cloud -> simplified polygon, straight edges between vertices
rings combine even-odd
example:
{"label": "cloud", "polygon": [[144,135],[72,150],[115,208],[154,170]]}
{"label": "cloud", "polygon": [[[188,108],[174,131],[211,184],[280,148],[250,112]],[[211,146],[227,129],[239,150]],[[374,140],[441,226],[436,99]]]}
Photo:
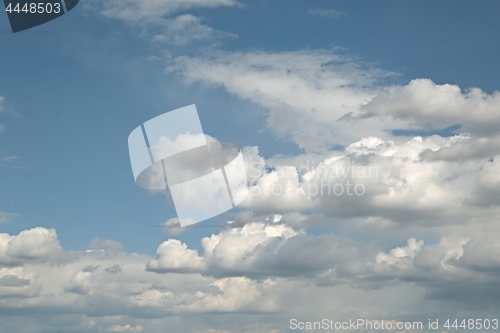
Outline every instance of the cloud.
{"label": "cloud", "polygon": [[144,328],[140,326],[120,325],[113,325],[106,330],[109,332],[140,332],[144,331]]}
{"label": "cloud", "polygon": [[393,249],[388,253],[380,253],[376,256],[376,260],[377,264],[386,263],[400,267],[401,261],[400,263],[401,258],[409,257],[410,258],[414,258],[418,252],[422,249],[423,241],[418,241],[414,238],[410,238],[407,243],[407,246],[403,247],[398,247]]}
{"label": "cloud", "polygon": [[454,137],[452,141],[447,145],[434,150],[430,149],[426,150],[421,153],[421,157],[428,160],[455,162],[464,162],[490,158],[499,154],[500,152],[500,137],[494,137],[482,138],[472,137],[469,135],[459,135]]}
{"label": "cloud", "polygon": [[123,250],[123,245],[120,243],[112,240],[108,240],[97,238],[96,238],[92,240],[88,246],[88,250],[93,251],[98,251],[117,252],[122,252]]}
{"label": "cloud", "polygon": [[404,85],[389,84],[394,74],[363,63],[336,50],[305,50],[281,52],[217,52],[197,57],[183,56],[172,59],[166,71],[179,73],[187,84],[200,83],[210,88],[222,88],[228,92],[263,107],[267,112],[267,125],[280,136],[289,139],[307,152],[324,152],[337,145],[347,145],[364,137],[372,136],[387,140],[394,139],[393,130],[420,130],[433,131],[458,125],[463,136],[468,134],[477,139],[496,137],[497,129],[500,124],[500,114],[497,110],[500,103],[499,92],[488,94],[476,87],[463,91],[457,85],[447,84],[438,85],[429,79],[415,79]]}
{"label": "cloud", "polygon": [[60,254],[62,250],[58,241],[56,233],[54,229],[47,229],[38,227],[33,229],[22,231],[20,234],[13,236],[6,234],[0,234],[0,263],[10,265],[18,265],[28,261],[44,260],[52,256]]}
{"label": "cloud", "polygon": [[105,268],[105,272],[107,272],[113,274],[117,274],[121,272],[122,270],[120,265],[116,264],[110,266]]}
{"label": "cloud", "polygon": [[[5,157],[0,157],[0,167],[6,167],[20,169],[24,170],[27,168],[25,167],[13,164],[20,158],[17,156],[3,156]],[[1,132],[2,125],[0,125],[0,130]]]}
{"label": "cloud", "polygon": [[350,143],[364,135],[376,135],[383,138],[390,137],[386,130],[392,128],[407,127],[406,123],[397,120],[380,122],[372,119],[365,123],[363,119],[353,119],[346,117],[352,113],[360,112],[361,106],[367,103],[381,91],[380,84],[389,78],[393,74],[369,66],[338,52],[323,50],[307,50],[303,51],[275,52],[237,52],[231,53],[215,52],[208,56],[194,57],[183,56],[174,58],[166,71],[179,73],[187,83],[200,83],[213,88],[221,87],[244,100],[249,100],[265,108],[268,112],[267,125],[282,137],[289,138],[307,151],[324,151],[335,145]]}
{"label": "cloud", "polygon": [[90,4],[96,8],[103,15],[108,17],[115,18],[130,22],[145,22],[143,21],[153,22],[161,19],[166,16],[180,11],[184,11],[195,8],[205,8],[230,7],[239,6],[239,2],[232,0],[150,0],[146,1],[124,0],[110,0],[105,2],[99,1],[95,1]]}
{"label": "cloud", "polygon": [[196,272],[204,268],[205,264],[204,260],[198,256],[198,253],[194,250],[188,249],[186,244],[181,243],[179,240],[171,239],[164,242],[158,246],[156,258],[148,263],[147,269],[151,271],[162,272]]}
{"label": "cloud", "polygon": [[[71,330],[76,332],[129,331],[163,332],[166,325],[175,331],[208,332],[216,327],[218,331],[241,332],[265,332],[280,331],[291,318],[329,315],[333,319],[350,318],[363,315],[367,318],[403,318],[389,309],[401,306],[401,299],[393,295],[407,294],[404,303],[420,308],[431,306],[432,302],[426,299],[450,300],[449,293],[454,293],[453,306],[468,304],[467,291],[479,282],[485,283],[494,291],[500,284],[497,273],[499,269],[498,246],[494,232],[476,233],[468,237],[448,235],[435,242],[426,242],[414,237],[385,251],[372,243],[360,242],[334,234],[309,235],[284,224],[285,217],[275,217],[266,221],[254,221],[241,227],[229,228],[203,239],[201,255],[176,239],[161,243],[155,258],[141,254],[101,250],[66,252],[61,257],[45,256],[39,260],[25,260],[17,267],[0,265],[0,310],[4,327],[21,329],[19,320],[13,321],[11,314],[22,309],[23,323],[29,325],[42,318],[37,327],[47,330]],[[494,304],[497,295],[483,293],[474,297],[476,304]],[[146,269],[152,262],[165,269],[161,274]],[[50,229],[36,228],[38,235],[51,234]],[[448,316],[456,308],[446,306]],[[262,325],[254,326],[256,317]],[[464,298],[457,303],[458,296]]]}
{"label": "cloud", "polygon": [[[240,206],[257,215],[276,214],[299,214],[297,222],[305,226],[304,221],[300,223],[300,214],[306,212],[344,220],[357,221],[362,225],[383,229],[450,225],[470,222],[488,221],[496,217],[500,208],[500,193],[497,189],[500,182],[496,168],[499,157],[494,146],[484,148],[481,156],[492,156],[487,158],[471,158],[465,163],[460,159],[443,160],[429,157],[436,155],[442,150],[458,151],[471,138],[461,135],[450,137],[431,136],[426,138],[416,137],[405,142],[385,141],[375,137],[368,137],[347,146],[343,152],[319,154],[306,154],[293,157],[274,156],[270,162],[262,159],[256,148],[243,148],[249,179],[249,196]],[[311,223],[319,223],[317,218]]]}
{"label": "cloud", "polygon": [[[466,288],[473,288],[481,293],[473,298],[480,304],[492,304],[497,296],[476,288],[478,283],[486,283],[490,289],[500,285],[498,274],[500,268],[499,243],[486,234],[480,233],[467,237],[456,233],[444,236],[437,242],[424,243],[424,241],[413,237],[408,239],[405,245],[395,247],[387,251],[381,251],[375,244],[363,243],[329,233],[315,236],[296,231],[279,222],[268,221],[267,223],[253,222],[241,227],[232,228],[202,239],[203,256],[197,255],[195,260],[204,260],[207,266],[197,269],[200,274],[219,278],[217,286],[228,278],[239,285],[239,289],[251,288],[245,293],[260,295],[262,289],[253,289],[251,281],[262,281],[264,288],[276,278],[292,281],[312,281],[319,286],[330,287],[345,285],[366,290],[391,289],[408,283],[424,289],[426,299],[437,299],[443,301],[458,300],[467,306]],[[166,252],[157,255],[156,260],[161,260],[161,256],[171,257],[183,256],[178,251]],[[221,305],[220,309],[231,310],[213,298],[211,293],[210,302]],[[251,304],[256,298],[249,297],[247,301],[241,300],[243,304]],[[275,304],[267,309],[272,312],[277,309]],[[182,252],[191,253],[189,248],[183,247]],[[191,262],[184,260],[187,269]],[[181,267],[177,265],[176,272],[182,271]],[[260,311],[267,311],[265,307],[259,307]],[[464,292],[457,292],[460,285]],[[497,225],[495,235],[499,230]],[[195,310],[197,305],[191,305]],[[204,307],[210,309],[210,304]]]}
{"label": "cloud", "polygon": [[324,9],[316,8],[314,9],[310,9],[309,8],[308,13],[314,16],[322,17],[327,18],[334,18],[332,19],[338,18],[346,13],[342,11],[340,11],[329,9]]}
{"label": "cloud", "polygon": [[362,108],[371,116],[380,115],[401,119],[416,121],[422,124],[428,124],[436,128],[443,128],[460,124],[464,132],[468,132],[478,135],[496,135],[497,129],[500,124],[500,114],[498,110],[500,103],[500,92],[495,92],[488,94],[477,88],[473,88],[463,91],[457,85],[447,84],[438,85],[428,79],[415,79],[406,85],[392,87],[387,91],[375,97]]}
{"label": "cloud", "polygon": [[117,0],[109,1],[94,1],[87,4],[87,8],[99,13],[104,16],[111,18],[118,19],[130,24],[141,27],[143,34],[151,37],[152,42],[180,46],[194,43],[217,42],[223,39],[237,37],[237,35],[214,29],[206,24],[202,23],[202,19],[191,14],[185,13],[172,18],[174,14],[192,9],[201,8],[208,8],[241,6],[237,1],[231,0],[155,0],[147,1]]}
{"label": "cloud", "polygon": [[19,267],[13,268],[8,268],[2,267],[0,270],[0,299],[26,299],[36,297],[41,293],[41,285],[36,282],[36,274],[26,272],[25,270]]}
{"label": "cloud", "polygon": [[153,36],[153,41],[169,44],[178,45],[184,45],[195,42],[204,41],[211,41],[229,37],[232,38],[237,37],[236,35],[213,29],[207,25],[203,24],[201,19],[190,14],[184,14],[172,19],[165,19],[162,24],[163,26],[159,32]]}
{"label": "cloud", "polygon": [[12,220],[13,219],[21,215],[19,215],[19,214],[3,212],[0,211],[0,223],[10,223]]}
{"label": "cloud", "polygon": [[172,218],[161,224],[162,227],[164,232],[165,232],[169,235],[175,236],[180,234],[186,231],[187,229],[180,226],[180,224],[178,218]]}

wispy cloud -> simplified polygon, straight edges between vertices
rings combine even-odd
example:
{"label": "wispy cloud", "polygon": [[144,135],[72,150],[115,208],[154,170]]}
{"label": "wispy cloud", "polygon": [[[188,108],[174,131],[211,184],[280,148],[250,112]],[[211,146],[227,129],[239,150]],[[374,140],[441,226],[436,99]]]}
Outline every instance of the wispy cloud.
{"label": "wispy cloud", "polygon": [[241,6],[237,1],[233,0],[143,0],[139,1],[135,0],[113,0],[103,1],[97,0],[90,3],[88,6],[97,10],[104,16],[120,19],[129,22],[142,23],[146,22],[149,23],[163,20],[165,16],[171,15],[181,11],[198,8],[205,8],[228,7]]}
{"label": "wispy cloud", "polygon": [[[368,127],[346,122],[338,122],[339,119],[347,114],[360,111],[360,107],[379,93],[381,82],[393,74],[360,63],[345,55],[329,50],[308,50],[304,51],[272,52],[253,52],[215,53],[210,56],[190,57],[177,57],[168,69],[180,72],[188,83],[202,82],[215,87],[221,87],[245,100],[249,100],[261,105],[269,110],[267,124],[281,136],[291,140],[307,151],[317,151],[336,144],[349,144],[366,134],[385,138],[387,129],[395,125],[388,119],[383,125],[371,123]],[[310,116],[313,110],[314,117]]]}
{"label": "wispy cloud", "polygon": [[[3,157],[0,157],[0,167],[6,167],[25,170],[26,168],[26,167],[13,164],[18,158],[17,156],[7,156]],[[0,133],[1,131],[2,126],[0,123]]]}
{"label": "wispy cloud", "polygon": [[207,25],[202,23],[202,19],[189,14],[184,15],[181,15],[173,19],[167,19],[163,21],[162,31],[153,37],[153,41],[176,45],[185,45],[193,42],[218,40],[227,37],[233,38],[238,36],[237,35],[228,33],[214,29]]}
{"label": "wispy cloud", "polygon": [[344,11],[340,11],[329,9],[324,9],[316,8],[314,9],[309,9],[308,12],[309,14],[320,17],[331,18],[338,18],[345,14],[345,12]]}
{"label": "wispy cloud", "polygon": [[204,23],[202,18],[186,13],[177,16],[178,12],[199,8],[208,8],[241,6],[237,1],[231,0],[165,0],[149,1],[111,0],[103,2],[90,2],[87,7],[94,11],[99,13],[104,16],[124,21],[129,24],[135,25],[143,29],[144,34],[152,37],[152,42],[159,42],[172,45],[186,45],[195,42],[210,42],[219,41],[224,38],[235,38],[237,35],[215,29]]}
{"label": "wispy cloud", "polygon": [[12,221],[12,219],[16,218],[16,217],[20,216],[19,214],[3,212],[0,211],[0,223],[8,223]]}

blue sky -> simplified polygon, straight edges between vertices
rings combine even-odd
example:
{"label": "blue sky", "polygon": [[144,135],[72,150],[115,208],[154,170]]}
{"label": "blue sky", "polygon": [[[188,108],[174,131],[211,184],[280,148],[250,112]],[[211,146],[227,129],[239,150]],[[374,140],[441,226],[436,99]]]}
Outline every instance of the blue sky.
{"label": "blue sky", "polygon": [[[1,95],[6,96],[5,107],[18,114],[3,117],[8,130],[2,135],[2,152],[4,156],[19,156],[16,161],[2,170],[2,183],[8,191],[2,191],[2,210],[21,213],[15,224],[2,226],[10,233],[38,225],[56,228],[65,247],[72,250],[83,249],[93,237],[112,238],[124,243],[128,250],[153,252],[162,236],[154,227],[175,213],[163,206],[161,200],[140,193],[131,179],[126,142],[127,135],[137,124],[172,109],[193,103],[197,104],[205,131],[221,139],[244,145],[257,145],[265,156],[298,152],[295,147],[267,130],[258,108],[216,89],[180,85],[178,76],[164,74],[162,61],[146,60],[152,56],[161,56],[165,49],[175,55],[204,53],[207,45],[168,46],[151,44],[147,36],[118,20],[107,19],[80,6],[77,11],[58,20],[20,34],[10,34],[6,15],[2,16],[3,35],[2,70]],[[260,1],[246,4],[241,8],[195,9],[188,12],[201,17],[215,29],[236,34],[238,38],[229,38],[216,48],[228,51],[245,50],[286,51],[300,49],[322,49],[343,48],[340,52],[396,73],[394,81],[403,83],[413,78],[429,78],[438,83],[452,82],[463,88],[478,86],[490,92],[496,89],[495,61],[499,45],[491,34],[499,28],[494,3],[483,7],[470,2],[410,3],[400,3],[396,1],[366,3],[321,1]],[[313,16],[309,11],[317,8],[341,12],[338,17]]]}
{"label": "blue sky", "polygon": [[[418,307],[448,306],[451,318],[466,314],[486,317],[499,313],[488,291],[477,286],[481,283],[498,289],[498,219],[499,214],[496,165],[488,160],[500,154],[496,125],[500,124],[498,89],[500,43],[498,39],[500,3],[489,1],[277,1],[192,0],[118,1],[82,0],[72,12],[42,26],[12,35],[6,15],[0,15],[0,176],[0,233],[10,235],[11,252],[0,253],[0,269],[15,269],[8,276],[19,276],[41,290],[28,295],[46,302],[45,290],[59,290],[51,301],[50,320],[42,324],[36,316],[24,325],[8,318],[8,329],[24,332],[48,332],[55,328],[75,332],[107,331],[158,332],[167,323],[187,332],[286,332],[291,315],[313,320],[314,298],[329,289],[338,301],[330,310],[347,319],[340,302],[347,299],[353,316],[368,312],[374,319],[396,318],[406,310],[408,318],[443,317],[443,312],[423,313]],[[248,163],[261,159],[266,166],[253,186],[257,188],[295,180],[280,176],[277,170],[298,167],[308,160],[335,165],[375,166],[380,169],[380,178],[366,180],[367,195],[359,198],[318,197],[307,203],[303,198],[254,196],[232,213],[171,235],[165,222],[177,216],[163,195],[154,195],[134,184],[127,146],[128,134],[140,124],[159,114],[195,103],[205,132],[222,141],[231,141],[242,147]],[[129,307],[109,313],[91,310],[100,288],[111,282],[97,275],[115,262],[123,269],[119,295],[141,294]],[[55,285],[45,286],[51,275],[47,267],[56,262],[67,268]],[[6,305],[17,291],[0,286],[0,305],[19,316],[24,316]],[[206,288],[216,285],[228,294],[220,308],[210,306],[218,301]],[[48,245],[47,253],[15,257],[18,239],[24,251]],[[154,295],[126,286],[140,280],[149,282]],[[332,255],[318,258],[315,266],[306,257],[308,249]],[[92,257],[91,247],[110,249],[105,257]],[[165,289],[173,293],[176,306],[163,304]],[[298,301],[294,288],[313,284],[305,289],[303,302]],[[474,297],[459,292],[461,285],[478,289]],[[28,231],[41,232],[40,243],[31,243]],[[203,289],[207,304],[190,299]],[[180,287],[182,279],[193,280],[193,291]],[[248,302],[232,290],[258,295]],[[247,314],[256,313],[262,326],[252,324]],[[289,299],[299,302],[289,312],[283,307]],[[403,292],[416,298],[405,299],[386,295]],[[70,315],[60,310],[61,304],[77,309]],[[293,250],[305,253],[293,266]],[[68,294],[76,298],[70,304],[58,301]],[[271,284],[278,283],[274,295],[266,296]],[[222,244],[210,256],[211,242]],[[351,285],[344,290],[336,290],[336,285]],[[292,251],[281,257],[280,248]],[[386,302],[376,311],[379,298]],[[156,318],[152,323],[144,319],[150,315]],[[364,273],[360,267],[374,267]],[[230,229],[227,220],[236,221]]]}

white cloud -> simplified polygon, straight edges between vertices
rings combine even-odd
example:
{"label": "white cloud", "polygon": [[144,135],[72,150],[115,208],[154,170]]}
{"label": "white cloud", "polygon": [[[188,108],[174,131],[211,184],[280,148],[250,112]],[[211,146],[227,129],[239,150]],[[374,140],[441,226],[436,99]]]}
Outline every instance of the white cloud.
{"label": "white cloud", "polygon": [[[486,283],[493,288],[499,286],[498,242],[483,242],[485,236],[480,233],[467,238],[459,236],[445,236],[438,243],[430,242],[424,246],[420,240],[410,238],[405,246],[397,246],[386,252],[371,244],[360,243],[331,234],[312,236],[297,231],[283,224],[285,215],[279,220],[275,217],[266,222],[254,222],[241,227],[224,230],[202,240],[203,254],[200,254],[174,239],[161,244],[156,258],[145,255],[115,251],[95,250],[80,252],[65,252],[63,257],[46,256],[37,261],[25,261],[16,267],[0,266],[0,309],[6,314],[22,310],[24,324],[32,324],[42,317],[46,320],[38,322],[38,328],[63,331],[63,327],[78,332],[120,331],[127,332],[164,332],[164,327],[187,332],[209,332],[213,329],[232,332],[279,332],[291,318],[324,316],[339,319],[362,315],[367,318],[400,318],[389,309],[403,306],[428,307],[435,303],[425,300],[426,293],[441,300],[448,300],[447,296],[434,294],[436,289],[454,291],[457,286],[461,288],[473,287],[478,281]],[[156,260],[181,273],[158,274],[146,270],[146,265]],[[4,327],[21,329],[18,318],[0,315]],[[496,300],[495,295],[482,295],[482,301],[476,297],[476,303]],[[194,268],[206,275],[193,273],[193,263],[206,261],[206,271],[197,263]],[[37,228],[38,235],[51,234],[49,229]],[[230,276],[211,277],[215,272],[228,274]],[[395,296],[403,293],[409,296],[403,301]],[[256,318],[262,325],[254,325]],[[490,230],[487,237],[494,238]]]}
{"label": "white cloud", "polygon": [[281,136],[289,138],[307,151],[323,151],[335,144],[346,144],[358,139],[363,135],[376,135],[383,138],[390,138],[386,130],[390,128],[406,128],[408,123],[394,120],[382,123],[373,118],[368,122],[348,117],[351,113],[360,112],[361,106],[367,103],[380,92],[379,84],[392,74],[362,64],[347,56],[334,52],[322,50],[271,53],[269,52],[229,53],[216,52],[209,56],[196,58],[183,56],[173,59],[167,70],[180,73],[187,83],[200,82],[210,87],[221,87],[245,100],[249,100],[262,106],[268,110],[267,124]]}
{"label": "white cloud", "polygon": [[0,270],[0,299],[15,299],[17,298],[24,299],[36,297],[41,293],[41,285],[35,282],[37,277],[36,273],[30,273],[21,267],[10,268],[2,267]]}
{"label": "white cloud", "polygon": [[211,283],[209,292],[201,292],[196,293],[196,300],[191,304],[187,306],[190,311],[197,312],[201,311],[206,312],[214,311],[215,312],[231,312],[244,310],[248,311],[265,312],[271,312],[276,310],[275,304],[271,301],[261,302],[261,298],[273,288],[277,283],[277,281],[267,280],[260,283],[244,277],[233,277],[231,278],[224,278]]}
{"label": "white cloud", "polygon": [[[0,211],[0,223],[10,223],[12,219],[16,218],[16,217],[20,216],[19,214],[3,212]],[[1,162],[0,164],[1,166]]]}
{"label": "white cloud", "polygon": [[146,0],[137,1],[133,0],[109,0],[107,1],[94,1],[91,6],[96,6],[101,13],[106,16],[132,22],[139,22],[160,20],[164,17],[180,11],[184,11],[194,8],[214,8],[224,6],[238,6],[239,2],[232,0]]}
{"label": "white cloud", "polygon": [[314,16],[329,18],[334,18],[332,19],[338,18],[346,13],[342,11],[339,11],[330,9],[326,9],[314,8],[316,9],[312,9],[308,10],[308,13]]}
{"label": "white cloud", "polygon": [[199,257],[197,251],[188,249],[186,244],[181,243],[179,240],[171,239],[159,244],[157,251],[157,256],[155,259],[148,263],[147,267],[149,271],[168,272],[196,272],[202,270],[205,266],[205,261]]}
{"label": "white cloud", "polygon": [[141,27],[144,35],[150,36],[153,42],[174,45],[185,45],[197,42],[217,42],[226,38],[235,38],[237,35],[217,30],[203,23],[202,19],[186,12],[173,18],[176,13],[198,8],[208,8],[241,6],[237,1],[231,0],[150,0],[146,1],[120,0],[98,1],[95,0],[87,4],[88,8],[107,17],[121,20],[127,23]]}
{"label": "white cloud", "polygon": [[[438,85],[428,79],[416,79],[405,85],[390,85],[385,82],[392,74],[364,64],[336,51],[309,50],[282,52],[214,52],[209,55],[194,57],[181,56],[173,59],[166,71],[180,73],[187,83],[202,83],[209,87],[220,87],[244,100],[249,100],[265,108],[268,112],[267,124],[279,135],[290,139],[308,152],[323,152],[334,145],[347,145],[364,137],[375,136],[385,140],[393,139],[392,131],[397,129],[410,130],[434,130],[459,125],[464,135],[468,133],[476,138],[496,136],[496,130],[500,124],[500,114],[498,110],[500,99],[498,91],[488,95],[477,87],[462,91],[458,86],[449,84]],[[477,142],[484,147],[488,143]]]}
{"label": "white cloud", "polygon": [[140,326],[120,325],[113,325],[106,330],[109,332],[140,332],[144,331],[144,328]]}
{"label": "white cloud", "polygon": [[92,240],[88,246],[88,250],[106,251],[109,252],[119,252],[123,251],[123,245],[120,243],[112,240],[108,240],[97,238],[96,238]]}
{"label": "white cloud", "polygon": [[407,246],[403,247],[398,247],[393,249],[388,253],[379,253],[376,257],[376,263],[379,264],[384,262],[393,265],[400,267],[405,263],[401,262],[401,258],[409,257],[410,258],[414,258],[418,252],[422,249],[423,241],[418,241],[414,238],[410,238],[407,243]]}
{"label": "white cloud", "polygon": [[184,14],[172,19],[165,19],[162,23],[163,26],[159,32],[153,36],[153,41],[169,44],[178,45],[183,45],[199,41],[209,41],[216,40],[228,37],[234,38],[236,35],[213,29],[207,25],[203,24],[201,19],[190,14]]}
{"label": "white cloud", "polygon": [[500,112],[498,111],[500,103],[500,92],[488,94],[477,88],[471,88],[464,92],[457,85],[447,84],[438,85],[428,79],[416,79],[406,85],[391,87],[388,91],[377,96],[362,108],[370,115],[380,115],[407,120],[412,120],[424,124],[429,124],[436,128],[442,128],[460,124],[463,131],[484,135],[496,134],[500,121]]}
{"label": "white cloud", "polygon": [[144,328],[142,326],[118,325],[113,325],[106,330],[109,332],[140,332],[144,331]]}
{"label": "white cloud", "polygon": [[487,221],[498,216],[500,205],[500,193],[497,189],[500,182],[496,168],[498,157],[494,146],[484,148],[482,154],[493,158],[470,159],[464,164],[461,159],[444,160],[428,156],[439,156],[441,150],[457,151],[471,138],[460,135],[447,138],[433,136],[425,138],[416,137],[406,142],[398,143],[383,140],[373,137],[365,138],[346,147],[345,152],[300,155],[292,158],[276,156],[270,159],[271,166],[259,156],[257,149],[245,148],[244,153],[250,180],[249,195],[241,206],[258,215],[273,214],[312,212],[346,220],[358,219],[366,224],[378,225],[378,228],[444,225],[476,221]]}
{"label": "white cloud", "polygon": [[175,236],[180,234],[186,231],[187,229],[180,226],[180,224],[178,218],[172,218],[161,224],[162,227],[164,232],[165,232],[169,235]]}

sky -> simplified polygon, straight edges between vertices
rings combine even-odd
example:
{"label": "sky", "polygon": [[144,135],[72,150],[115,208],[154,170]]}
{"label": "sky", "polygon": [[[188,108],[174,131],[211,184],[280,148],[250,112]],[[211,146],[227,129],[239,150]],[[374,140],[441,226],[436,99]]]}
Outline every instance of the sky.
{"label": "sky", "polygon": [[[152,332],[227,333],[334,332],[331,328],[303,330],[291,323],[358,320],[423,323],[423,329],[383,328],[382,332],[468,331],[443,327],[447,319],[499,320],[500,277],[500,175],[500,134],[499,52],[500,4],[493,1],[473,1],[201,0],[82,0],[71,12],[43,25],[13,35],[6,14],[0,17],[0,332]],[[205,134],[239,145],[244,156],[250,193],[237,208],[191,227],[180,228],[175,209],[164,194],[140,188],[134,182],[127,143],[128,135],[139,125],[163,113],[195,103]],[[428,329],[427,321],[440,321],[438,329]],[[364,326],[340,331],[375,331]]]}

